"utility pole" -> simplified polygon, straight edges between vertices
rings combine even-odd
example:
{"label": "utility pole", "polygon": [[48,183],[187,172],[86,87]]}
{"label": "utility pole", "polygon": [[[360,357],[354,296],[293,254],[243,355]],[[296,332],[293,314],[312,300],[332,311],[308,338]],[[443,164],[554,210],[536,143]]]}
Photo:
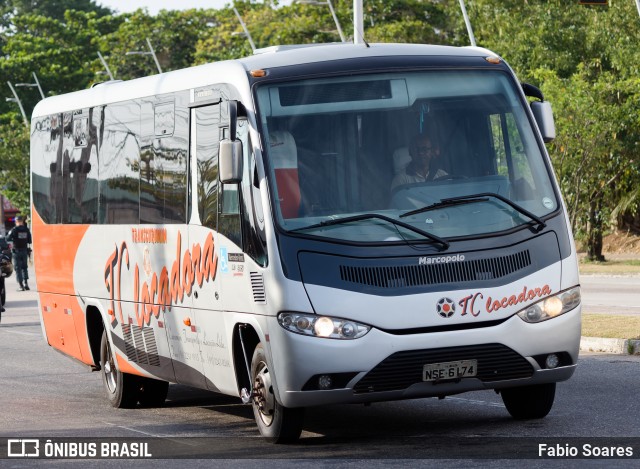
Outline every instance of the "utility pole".
{"label": "utility pole", "polygon": [[101,62],[103,65],[110,79],[110,80],[114,80],[114,77],[108,65],[100,52],[98,51],[97,53]]}
{"label": "utility pole", "polygon": [[42,98],[43,99],[45,99],[45,95],[40,84],[36,74],[35,72],[32,72],[33,78],[34,76],[35,83],[16,83],[15,86],[18,87],[37,87]]}
{"label": "utility pole", "polygon": [[353,5],[354,17],[353,15],[354,30],[354,34],[353,38],[354,44],[364,44],[364,30],[363,11],[363,7],[362,0],[354,0]]}
{"label": "utility pole", "polygon": [[7,81],[7,83],[11,90],[13,94],[14,98],[6,98],[6,101],[10,101],[15,102],[17,103],[20,109],[23,119],[24,124],[28,128],[29,126],[26,114],[22,104],[11,82]]}
{"label": "utility pole", "polygon": [[332,16],[337,29],[339,35],[342,43],[346,42],[346,38],[344,34],[339,21],[336,14],[333,6],[331,0],[322,1],[316,0],[298,0],[297,3],[302,4],[322,6],[327,5],[329,8]]}
{"label": "utility pole", "polygon": [[464,2],[464,0],[459,0],[460,5],[464,19],[467,29],[471,44],[474,47],[476,47],[476,43],[471,24],[467,12]]}
{"label": "utility pole", "polygon": [[242,34],[247,37],[253,52],[256,49],[255,44],[242,18],[239,13],[235,7],[233,7],[234,12],[243,29],[244,33]]}
{"label": "utility pole", "polygon": [[153,58],[157,68],[158,72],[161,74],[163,73],[160,65],[150,41],[147,37],[146,41],[149,48],[149,52],[143,51],[132,51],[126,52],[126,56],[133,55],[151,55]]}
{"label": "utility pole", "polygon": [[149,39],[147,38],[146,37],[146,41],[150,50],[150,52],[152,56],[157,67],[159,73],[162,74],[162,70],[153,48]]}
{"label": "utility pole", "polygon": [[335,23],[342,42],[346,42],[346,39],[342,30],[338,19],[332,4],[330,0],[326,0]]}

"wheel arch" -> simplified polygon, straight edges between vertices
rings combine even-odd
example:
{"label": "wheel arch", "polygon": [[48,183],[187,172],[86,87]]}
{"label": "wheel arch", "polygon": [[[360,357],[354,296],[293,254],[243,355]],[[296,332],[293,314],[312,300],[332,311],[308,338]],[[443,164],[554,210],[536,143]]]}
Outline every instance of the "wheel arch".
{"label": "wheel arch", "polygon": [[255,348],[261,341],[257,332],[251,324],[243,323],[239,323],[234,326],[232,347],[233,353],[233,360],[236,373],[236,380],[239,394],[243,388],[251,390],[251,381],[247,367],[251,365],[251,361]]}
{"label": "wheel arch", "polygon": [[105,328],[104,321],[100,312],[96,306],[88,305],[86,312],[86,323],[88,339],[93,363],[93,368],[95,371],[100,370],[100,351],[102,335]]}

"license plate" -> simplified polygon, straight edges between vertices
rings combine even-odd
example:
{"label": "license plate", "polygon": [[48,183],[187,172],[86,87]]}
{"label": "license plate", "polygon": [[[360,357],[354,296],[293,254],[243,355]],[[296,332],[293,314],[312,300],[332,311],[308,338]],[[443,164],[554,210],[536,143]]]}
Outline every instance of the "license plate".
{"label": "license plate", "polygon": [[457,361],[424,365],[423,372],[423,381],[429,381],[452,380],[468,377],[473,377],[477,375],[477,360],[463,360]]}

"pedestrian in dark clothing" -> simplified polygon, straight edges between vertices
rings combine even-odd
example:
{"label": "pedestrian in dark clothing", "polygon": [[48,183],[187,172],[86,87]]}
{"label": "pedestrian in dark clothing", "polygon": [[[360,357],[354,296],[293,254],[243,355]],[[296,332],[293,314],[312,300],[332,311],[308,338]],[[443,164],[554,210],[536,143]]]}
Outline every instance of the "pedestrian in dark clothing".
{"label": "pedestrian in dark clothing", "polygon": [[11,250],[9,245],[4,237],[0,235],[0,313],[5,311],[4,305],[6,301],[5,279],[13,274],[13,267],[11,259]]}
{"label": "pedestrian in dark clothing", "polygon": [[20,216],[16,216],[16,225],[9,233],[6,239],[13,243],[14,268],[16,272],[16,277],[19,284],[19,291],[29,290],[28,279],[28,261],[31,251],[32,237],[29,229],[24,223],[24,219]]}
{"label": "pedestrian in dark clothing", "polygon": [[[5,310],[4,306],[6,299],[5,278],[10,276],[13,272],[13,266],[11,262],[11,257],[9,251],[3,247],[8,246],[4,238],[0,237],[0,313],[4,312]],[[1,313],[0,318],[1,320]]]}

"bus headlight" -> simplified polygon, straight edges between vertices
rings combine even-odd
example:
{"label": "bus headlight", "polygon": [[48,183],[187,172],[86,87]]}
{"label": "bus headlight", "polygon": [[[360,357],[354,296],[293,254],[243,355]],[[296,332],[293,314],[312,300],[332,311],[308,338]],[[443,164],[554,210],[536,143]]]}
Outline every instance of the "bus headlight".
{"label": "bus headlight", "polygon": [[527,323],[536,323],[551,319],[567,312],[573,309],[579,305],[581,300],[580,291],[580,287],[575,287],[566,291],[547,298],[529,306],[516,314]]}
{"label": "bus headlight", "polygon": [[283,312],[278,315],[278,323],[285,329],[295,333],[312,336],[335,339],[356,339],[361,337],[368,333],[372,326],[345,319],[303,313]]}

